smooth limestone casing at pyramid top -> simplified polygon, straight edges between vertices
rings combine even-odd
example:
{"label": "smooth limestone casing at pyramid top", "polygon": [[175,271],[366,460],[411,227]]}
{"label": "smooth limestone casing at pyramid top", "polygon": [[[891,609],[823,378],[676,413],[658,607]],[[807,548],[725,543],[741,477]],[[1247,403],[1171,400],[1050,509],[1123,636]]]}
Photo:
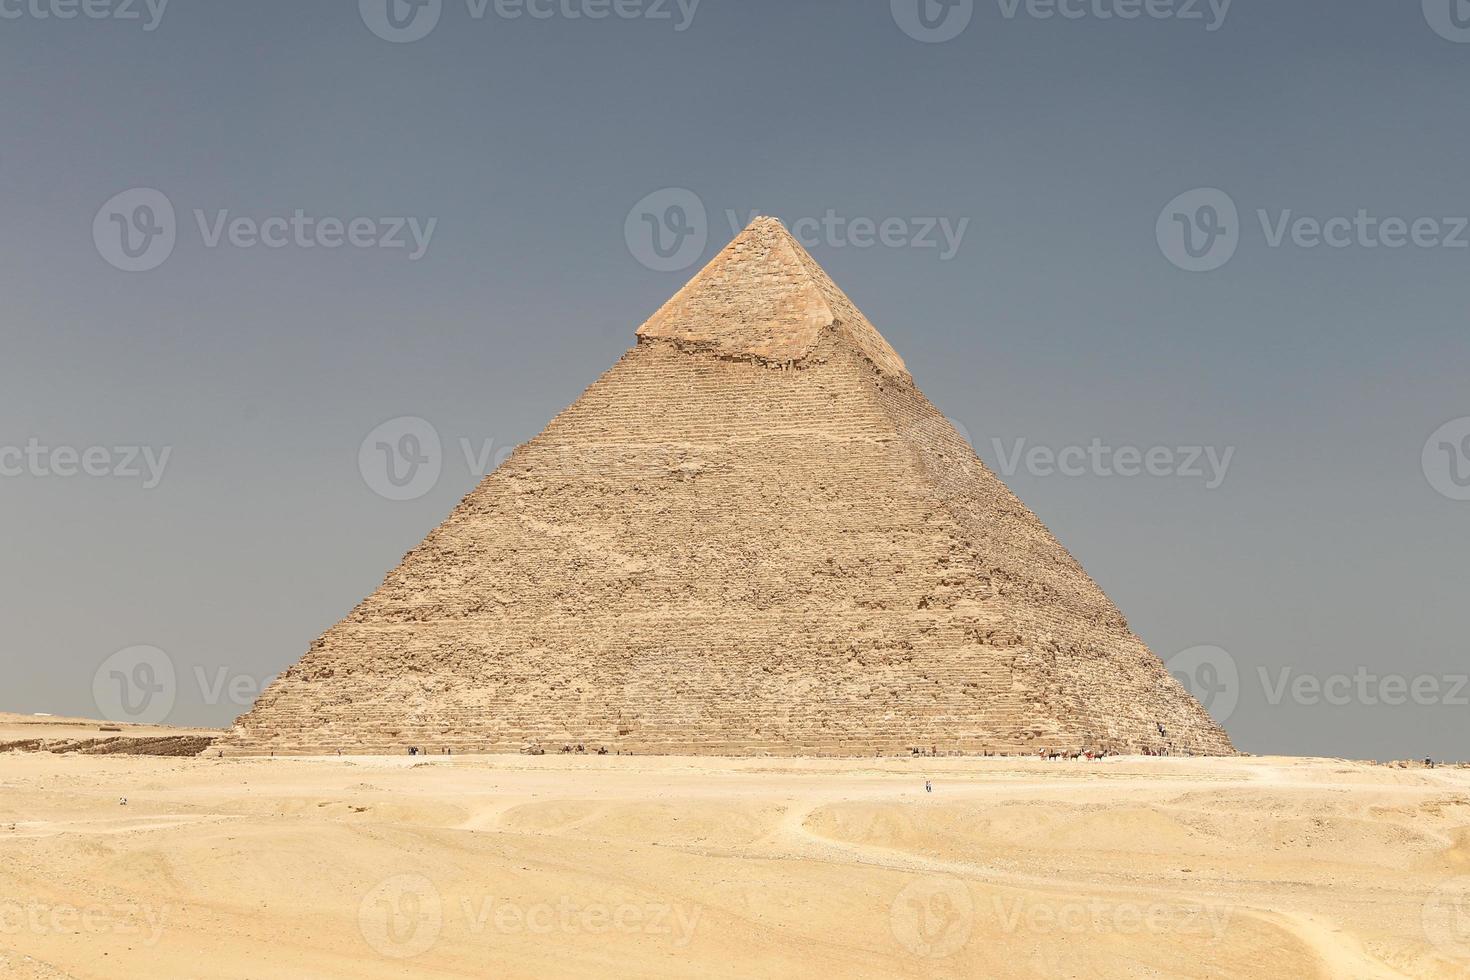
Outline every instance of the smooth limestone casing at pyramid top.
{"label": "smooth limestone casing at pyramid top", "polygon": [[1232,754],[1230,739],[1133,633],[1118,610],[1044,526],[978,459],[970,446],[917,389],[900,358],[777,220],[760,218],[638,331],[638,343],[572,405],[482,482],[366,599],[267,689],[221,744],[228,754],[350,753],[559,751],[566,743],[624,753],[835,755],[1034,752],[1044,747]]}

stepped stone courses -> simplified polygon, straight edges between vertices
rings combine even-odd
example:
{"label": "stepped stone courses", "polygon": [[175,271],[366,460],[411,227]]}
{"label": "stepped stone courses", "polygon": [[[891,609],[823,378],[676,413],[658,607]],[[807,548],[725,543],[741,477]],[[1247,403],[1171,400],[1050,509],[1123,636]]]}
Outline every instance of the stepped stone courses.
{"label": "stepped stone courses", "polygon": [[915,387],[900,357],[776,220],[760,218],[638,331],[638,344],[535,438],[490,475],[367,598],[267,690],[221,744],[227,754],[353,753],[558,751],[565,743],[628,753],[834,755],[1017,752],[1084,747],[1222,754],[1234,752],[1226,735],[1130,630],[1124,618],[1066,550],[975,455],[970,446]]}

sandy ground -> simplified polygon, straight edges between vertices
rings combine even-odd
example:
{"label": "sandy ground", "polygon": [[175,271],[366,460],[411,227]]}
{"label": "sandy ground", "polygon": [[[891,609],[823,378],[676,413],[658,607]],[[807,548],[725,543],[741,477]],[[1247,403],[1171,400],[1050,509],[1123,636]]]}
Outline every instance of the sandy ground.
{"label": "sandy ground", "polygon": [[969,759],[840,761],[612,758],[172,759],[0,754],[0,977],[579,977],[598,976],[1087,977],[1466,977],[1470,962],[1470,769],[1396,769],[1322,759],[1114,759],[1099,763]]}

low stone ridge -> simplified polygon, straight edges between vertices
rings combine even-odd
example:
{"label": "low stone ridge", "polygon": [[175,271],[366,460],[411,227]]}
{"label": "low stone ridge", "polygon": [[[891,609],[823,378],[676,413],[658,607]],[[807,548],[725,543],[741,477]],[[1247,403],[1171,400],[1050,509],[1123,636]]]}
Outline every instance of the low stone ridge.
{"label": "low stone ridge", "polygon": [[214,744],[219,736],[177,735],[169,736],[116,737],[89,739],[42,738],[0,742],[0,752],[47,752],[55,754],[124,755],[181,757],[197,756]]}
{"label": "low stone ridge", "polygon": [[1100,588],[915,386],[901,359],[778,221],[756,221],[638,331],[638,344],[542,432],[485,479],[366,599],[275,682],[217,747],[227,754],[509,753],[572,750],[670,754],[865,756],[1094,750],[1232,754],[1230,739],[1134,634]]}

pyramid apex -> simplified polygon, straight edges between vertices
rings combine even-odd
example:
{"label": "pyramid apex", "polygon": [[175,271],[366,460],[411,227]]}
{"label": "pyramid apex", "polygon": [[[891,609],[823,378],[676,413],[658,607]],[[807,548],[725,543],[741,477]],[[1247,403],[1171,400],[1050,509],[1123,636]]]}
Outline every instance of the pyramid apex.
{"label": "pyramid apex", "polygon": [[778,217],[763,215],[754,217],[741,234],[744,234],[760,228],[771,228],[772,226],[782,231],[787,231],[784,224]]}
{"label": "pyramid apex", "polygon": [[[743,252],[752,244],[776,249],[781,252],[787,252],[799,258],[804,257],[825,277],[825,272],[809,255],[799,241],[788,229],[783,221],[778,217],[762,215],[753,218],[729,243],[720,255],[727,251]],[[691,281],[691,285],[720,260],[719,256]]]}
{"label": "pyramid apex", "polygon": [[899,356],[777,217],[758,216],[636,332],[640,340],[670,340],[714,351],[725,356],[753,358],[772,363],[800,363],[814,350],[824,331],[837,330],[882,372],[907,377],[907,369]]}

